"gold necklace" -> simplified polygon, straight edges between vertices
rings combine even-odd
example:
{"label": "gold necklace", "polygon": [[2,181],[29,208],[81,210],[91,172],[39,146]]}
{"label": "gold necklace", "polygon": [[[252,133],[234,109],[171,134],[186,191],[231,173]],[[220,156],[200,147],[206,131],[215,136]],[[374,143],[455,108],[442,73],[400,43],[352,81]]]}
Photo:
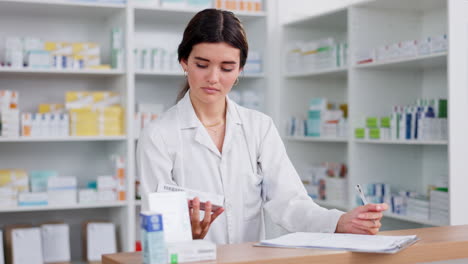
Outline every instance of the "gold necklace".
{"label": "gold necklace", "polygon": [[[210,128],[213,127],[216,125],[210,125],[212,126],[205,126],[205,128],[209,131],[210,131],[216,136],[217,136],[219,131],[217,130],[219,129],[214,129]],[[221,131],[224,126],[224,123],[217,123],[216,126],[217,125],[221,124],[222,125],[221,129]]]}
{"label": "gold necklace", "polygon": [[223,124],[223,120],[220,121],[216,123],[211,125],[207,125],[203,124],[206,128],[218,126],[218,125]]}

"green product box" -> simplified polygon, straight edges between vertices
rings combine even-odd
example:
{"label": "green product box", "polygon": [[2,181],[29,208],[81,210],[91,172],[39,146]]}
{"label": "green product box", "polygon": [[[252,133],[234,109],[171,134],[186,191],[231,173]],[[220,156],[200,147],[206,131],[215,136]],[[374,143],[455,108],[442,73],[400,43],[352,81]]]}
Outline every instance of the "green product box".
{"label": "green product box", "polygon": [[378,118],[374,117],[368,117],[366,120],[366,127],[369,128],[378,128]]}
{"label": "green product box", "polygon": [[363,128],[356,128],[355,131],[355,138],[358,139],[364,139],[365,137],[365,129]]}
{"label": "green product box", "polygon": [[383,128],[391,128],[391,121],[390,117],[382,117],[380,121],[380,127]]}
{"label": "green product box", "polygon": [[369,131],[369,138],[372,139],[380,139],[381,136],[380,133],[381,132],[379,128],[370,128]]}

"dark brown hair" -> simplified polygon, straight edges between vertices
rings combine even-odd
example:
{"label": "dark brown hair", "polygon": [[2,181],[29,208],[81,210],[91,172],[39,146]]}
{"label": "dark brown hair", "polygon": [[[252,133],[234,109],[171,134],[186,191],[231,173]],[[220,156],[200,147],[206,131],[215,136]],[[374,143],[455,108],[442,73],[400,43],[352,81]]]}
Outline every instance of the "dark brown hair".
{"label": "dark brown hair", "polygon": [[[190,21],[185,29],[182,40],[178,48],[178,61],[187,60],[191,52],[194,45],[205,42],[212,43],[218,43],[223,42],[228,44],[231,46],[240,50],[240,68],[244,67],[248,53],[248,45],[245,32],[240,21],[232,12],[223,10],[213,9],[206,9],[197,13]],[[189,85],[187,81],[177,97],[177,101],[184,97],[184,96],[189,89]]]}

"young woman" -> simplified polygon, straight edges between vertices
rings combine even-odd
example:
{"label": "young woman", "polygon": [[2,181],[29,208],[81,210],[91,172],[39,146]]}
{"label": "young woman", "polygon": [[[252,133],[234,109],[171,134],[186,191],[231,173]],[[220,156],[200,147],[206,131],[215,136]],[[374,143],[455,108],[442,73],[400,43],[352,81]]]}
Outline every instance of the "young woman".
{"label": "young woman", "polygon": [[204,216],[200,219],[200,204],[196,197],[190,210],[193,239],[205,238],[220,244],[261,240],[263,224],[263,210],[269,213],[273,221],[289,231],[320,232],[341,232],[363,234],[376,234],[381,226],[382,211],[387,209],[387,204],[370,204],[358,207],[346,213],[320,207],[308,196],[296,171],[290,161],[277,130],[271,118],[259,112],[241,107],[226,96],[238,81],[238,77],[246,62],[248,46],[244,30],[239,20],[231,12],[212,9],[207,9],[196,14],[188,24],[178,49],[178,59],[185,73],[187,84],[179,94],[178,103],[148,127],[140,138],[138,152],[138,163],[144,195],[155,191],[158,183],[173,184],[205,192],[224,195],[224,207],[212,212],[210,202],[206,205]]}

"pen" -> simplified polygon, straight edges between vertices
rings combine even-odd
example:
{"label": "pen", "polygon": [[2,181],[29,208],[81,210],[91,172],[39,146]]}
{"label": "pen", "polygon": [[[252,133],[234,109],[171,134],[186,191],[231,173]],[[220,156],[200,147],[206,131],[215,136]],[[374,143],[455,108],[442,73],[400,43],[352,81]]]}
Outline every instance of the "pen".
{"label": "pen", "polygon": [[[361,199],[364,205],[367,205],[368,203],[368,202],[364,194],[360,185],[361,184],[357,184],[355,187],[360,196]],[[374,224],[375,224],[375,220],[372,220]]]}

